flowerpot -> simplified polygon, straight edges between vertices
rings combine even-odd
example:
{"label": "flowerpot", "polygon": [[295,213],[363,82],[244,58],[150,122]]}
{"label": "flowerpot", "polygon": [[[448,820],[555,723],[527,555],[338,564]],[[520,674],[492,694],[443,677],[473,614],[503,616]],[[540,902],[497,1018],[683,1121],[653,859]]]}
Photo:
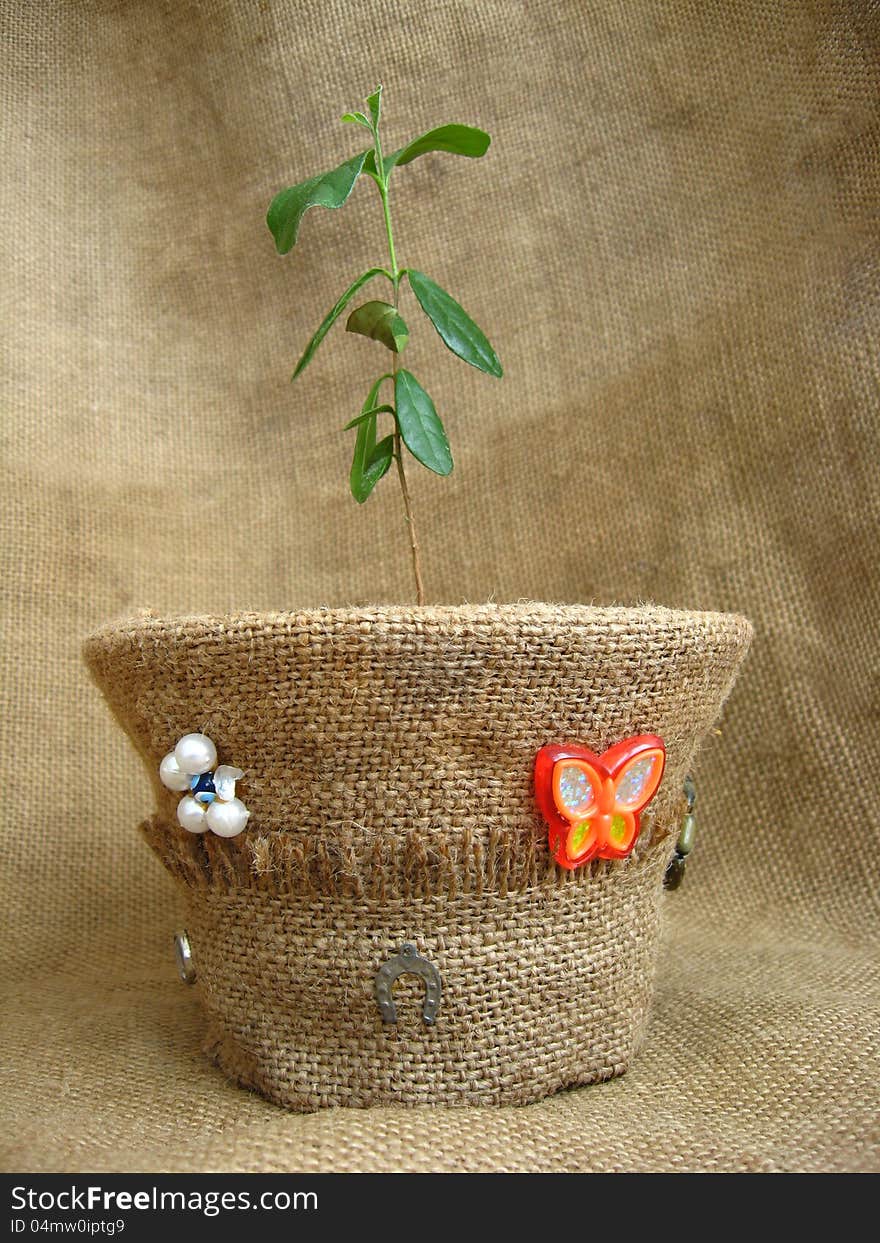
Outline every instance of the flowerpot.
{"label": "flowerpot", "polygon": [[[147,614],[102,628],[84,648],[93,676],[142,757],[155,785],[156,811],[141,827],[146,839],[186,892],[192,962],[207,1018],[206,1049],[229,1077],[294,1110],[385,1103],[508,1104],[531,1102],[564,1087],[607,1079],[626,1070],[643,1034],[650,1001],[664,877],[683,810],[682,786],[701,740],[715,721],[749,645],[752,629],[742,617],[709,613],[520,604],[507,606],[385,607],[166,619]],[[600,754],[620,739],[657,734],[666,744],[666,770],[629,857],[566,867],[555,862],[534,790],[535,755],[550,743],[574,743]],[[244,770],[237,789],[251,817],[236,837],[187,832],[176,820],[179,798],[159,782],[159,763],[191,731],[210,736],[222,762]]]}

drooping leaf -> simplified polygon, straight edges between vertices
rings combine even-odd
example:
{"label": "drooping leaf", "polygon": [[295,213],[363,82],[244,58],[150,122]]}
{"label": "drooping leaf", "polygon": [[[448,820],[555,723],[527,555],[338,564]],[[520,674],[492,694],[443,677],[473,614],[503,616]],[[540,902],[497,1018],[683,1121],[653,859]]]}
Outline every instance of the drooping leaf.
{"label": "drooping leaf", "polygon": [[[480,158],[486,153],[491,141],[489,134],[479,128],[458,124],[449,124],[431,130],[419,136],[403,147],[382,158],[386,177],[394,167],[406,164],[422,155],[432,152],[444,152],[471,158]],[[373,153],[368,152],[363,170],[375,175],[376,169]]]}
{"label": "drooping leaf", "polygon": [[485,154],[491,144],[491,137],[487,132],[475,127],[458,124],[449,124],[431,130],[421,135],[390,156],[394,166],[403,166],[422,155],[432,152],[444,152],[470,158],[480,158]]}
{"label": "drooping leaf", "polygon": [[367,489],[367,496],[372,491],[376,484],[389,470],[394,454],[394,435],[388,435],[378,442],[373,449],[363,475],[363,483]]}
{"label": "drooping leaf", "polygon": [[382,85],[380,84],[371,95],[367,97],[367,103],[373,123],[373,128],[378,127],[381,113],[381,107]]}
{"label": "drooping leaf", "polygon": [[422,273],[408,268],[408,279],[420,305],[433,324],[441,338],[450,350],[466,362],[484,372],[500,378],[503,374],[500,362],[493,348],[481,330],[454,299],[432,280]]}
{"label": "drooping leaf", "polygon": [[352,123],[360,125],[365,128],[371,131],[371,126],[365,115],[361,111],[351,112],[346,113],[341,117],[341,121],[345,123]]}
{"label": "drooping leaf", "polygon": [[447,436],[430,397],[409,370],[401,369],[395,376],[395,404],[398,424],[402,438],[410,452],[426,467],[439,475],[446,476],[453,470],[453,462]]}
{"label": "drooping leaf", "polygon": [[358,427],[350,475],[350,490],[358,503],[364,503],[378,480],[388,469],[387,464],[380,470],[382,459],[387,447],[382,449],[382,453],[377,460],[375,456],[379,448],[376,443],[377,397],[382,384],[389,376],[383,375],[377,379],[371,387],[362,407],[361,416],[367,416],[358,419]]}
{"label": "drooping leaf", "polygon": [[356,437],[350,474],[350,491],[357,502],[362,504],[369,494],[369,490],[364,491],[364,472],[376,442],[376,421],[375,416],[365,420],[358,428]]}
{"label": "drooping leaf", "polygon": [[346,424],[343,430],[349,430],[359,425],[374,415],[381,413],[389,413],[394,415],[395,411],[393,406],[387,404],[383,404],[372,408],[363,412]]}
{"label": "drooping leaf", "polygon": [[351,300],[364,284],[376,275],[382,274],[383,268],[372,268],[358,278],[343,294],[324,319],[307,345],[293,373],[292,380],[296,379],[309,363],[329,330]]}
{"label": "drooping leaf", "polygon": [[394,353],[400,353],[405,347],[409,338],[408,328],[394,306],[382,301],[370,301],[355,309],[350,315],[346,323],[346,331],[364,336],[379,341]]}
{"label": "drooping leaf", "polygon": [[350,476],[350,489],[356,501],[360,504],[364,503],[378,482],[388,470],[393,457],[394,438],[391,434],[379,442],[375,443],[375,416],[362,424],[358,430]]}
{"label": "drooping leaf", "polygon": [[285,255],[296,242],[302,216],[310,207],[319,206],[333,209],[341,207],[347,200],[363,167],[367,152],[363,152],[333,169],[279,192],[272,200],[267,215],[267,224],[273,235],[278,252]]}

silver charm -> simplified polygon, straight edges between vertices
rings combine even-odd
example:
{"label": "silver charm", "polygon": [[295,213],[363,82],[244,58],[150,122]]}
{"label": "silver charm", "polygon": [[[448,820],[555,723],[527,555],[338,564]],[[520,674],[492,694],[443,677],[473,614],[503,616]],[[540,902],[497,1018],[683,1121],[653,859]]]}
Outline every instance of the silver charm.
{"label": "silver charm", "polygon": [[180,930],[174,936],[174,949],[178,973],[181,980],[190,986],[196,982],[197,975],[187,930]]}
{"label": "silver charm", "polygon": [[441,977],[436,967],[418,954],[415,945],[405,942],[398,954],[388,959],[377,971],[375,982],[375,995],[383,1020],[387,1024],[397,1023],[397,1014],[392,995],[392,986],[401,974],[414,974],[425,982],[425,996],[422,1015],[425,1026],[434,1026],[441,995]]}
{"label": "silver charm", "polygon": [[685,814],[681,822],[674,855],[668,864],[664,878],[664,887],[670,891],[676,890],[680,885],[684,877],[688,858],[694,847],[695,825],[694,809],[696,800],[696,793],[693,778],[688,774],[684,779]]}

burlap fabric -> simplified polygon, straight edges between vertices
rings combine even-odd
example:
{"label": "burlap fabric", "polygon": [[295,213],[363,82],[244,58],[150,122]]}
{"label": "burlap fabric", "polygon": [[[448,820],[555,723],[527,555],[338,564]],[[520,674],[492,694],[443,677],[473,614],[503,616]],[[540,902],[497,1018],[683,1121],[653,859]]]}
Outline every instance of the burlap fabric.
{"label": "burlap fabric", "polygon": [[[683,808],[682,779],[729,689],[752,632],[744,618],[658,609],[556,608],[526,604],[456,608],[370,609],[169,620],[145,616],[103,628],[85,646],[95,678],[146,761],[160,810],[144,827],[149,841],[189,894],[187,928],[210,1025],[206,1048],[233,1078],[294,1109],[378,1104],[524,1104],[564,1087],[605,1079],[626,1069],[642,1031],[650,997],[662,880]],[[648,809],[633,857],[569,872],[554,865],[532,790],[533,757],[546,741],[580,740],[600,753],[613,741],[648,731],[661,734],[668,746],[663,789]],[[246,833],[232,840],[188,833],[176,824],[177,796],[157,780],[161,757],[194,725],[211,734],[223,758],[244,767],[250,821]],[[436,1026],[422,1025],[420,1001],[397,999],[398,1025],[384,1024],[374,994],[376,971],[406,943],[414,944],[440,972],[444,999]]]}
{"label": "burlap fabric", "polygon": [[[46,1169],[805,1169],[877,1167],[878,1064],[876,736],[877,495],[877,13],[869,3],[414,3],[217,4],[4,3],[2,97],[5,327],[3,481],[3,903],[7,918],[2,1044],[5,1165]],[[757,624],[753,651],[716,736],[698,757],[698,846],[681,891],[666,898],[657,991],[644,1047],[625,1076],[522,1107],[338,1110],[295,1116],[231,1085],[199,1052],[205,1025],[195,997],[176,981],[167,932],[181,917],[174,885],[132,829],[153,803],[142,766],[86,676],[80,641],[102,621],[147,606],[166,614],[410,600],[404,529],[392,477],[361,510],[344,494],[351,436],[338,430],[361,406],[379,346],[336,335],[293,389],[288,374],[308,333],[352,277],[382,258],[375,196],[363,185],[340,213],[310,212],[296,253],[277,258],[262,217],[274,190],[357,149],[354,134],[333,119],[383,78],[391,145],[446,118],[482,123],[495,137],[489,157],[475,164],[435,156],[400,170],[393,187],[398,254],[455,293],[497,346],[507,373],[499,383],[457,364],[408,302],[413,369],[446,417],[457,467],[448,482],[411,473],[431,601],[640,602],[745,613]]]}

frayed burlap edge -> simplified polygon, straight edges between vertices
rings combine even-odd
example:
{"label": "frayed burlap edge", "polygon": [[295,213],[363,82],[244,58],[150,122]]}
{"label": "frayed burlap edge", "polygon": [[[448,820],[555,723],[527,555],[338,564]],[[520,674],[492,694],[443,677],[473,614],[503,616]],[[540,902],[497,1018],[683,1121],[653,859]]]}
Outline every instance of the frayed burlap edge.
{"label": "frayed burlap edge", "polygon": [[[154,815],[139,825],[142,835],[170,873],[181,883],[199,889],[246,889],[276,897],[321,895],[385,901],[393,897],[417,898],[496,893],[502,897],[537,886],[582,885],[630,865],[673,834],[679,824],[676,818],[661,826],[649,812],[643,816],[640,842],[630,859],[614,861],[597,860],[572,872],[556,866],[550,853],[545,829],[536,835],[512,835],[492,826],[484,839],[466,827],[455,837],[441,833],[430,839],[418,831],[409,832],[402,847],[376,833],[365,839],[353,828],[343,836],[279,833],[246,837],[237,845],[209,834],[192,835]],[[679,810],[684,811],[684,797],[678,799]]]}

